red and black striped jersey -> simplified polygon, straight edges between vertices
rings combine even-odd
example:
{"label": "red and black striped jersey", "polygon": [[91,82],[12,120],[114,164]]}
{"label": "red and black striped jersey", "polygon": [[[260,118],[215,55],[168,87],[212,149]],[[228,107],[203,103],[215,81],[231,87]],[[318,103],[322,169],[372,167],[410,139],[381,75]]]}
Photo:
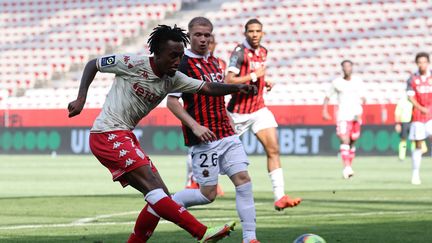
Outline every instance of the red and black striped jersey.
{"label": "red and black striped jersey", "polygon": [[412,121],[415,122],[426,122],[432,119],[432,70],[429,70],[426,75],[422,75],[418,72],[411,75],[407,82],[407,95],[413,97],[421,106],[425,107],[430,111],[427,113],[422,113],[419,109],[413,108]]}
{"label": "red and black striped jersey", "polygon": [[[231,54],[230,61],[228,67],[228,72],[233,72],[239,77],[248,75],[256,69],[262,66],[265,66],[265,62],[267,57],[267,49],[261,46],[257,49],[253,49],[246,40],[242,44],[238,45]],[[250,94],[243,94],[241,93],[233,94],[228,106],[228,111],[235,113],[239,113],[243,114],[247,113],[251,113],[265,107],[263,95],[265,84],[264,76],[259,78],[256,82],[249,81],[245,84],[256,85],[258,89],[258,95]]]}
{"label": "red and black striped jersey", "polygon": [[[218,96],[220,97],[188,93],[182,93],[181,98],[183,99],[184,107],[188,114],[196,120],[200,124],[210,129],[215,134],[218,140],[235,134],[226,111],[224,96]],[[218,59],[213,56],[200,56],[193,53],[189,50],[186,50],[179,67],[179,71],[190,77],[207,82],[215,82],[224,83],[224,74],[219,66]],[[183,125],[183,131],[185,143],[188,146],[196,145],[201,143],[200,139],[194,135],[191,129]]]}

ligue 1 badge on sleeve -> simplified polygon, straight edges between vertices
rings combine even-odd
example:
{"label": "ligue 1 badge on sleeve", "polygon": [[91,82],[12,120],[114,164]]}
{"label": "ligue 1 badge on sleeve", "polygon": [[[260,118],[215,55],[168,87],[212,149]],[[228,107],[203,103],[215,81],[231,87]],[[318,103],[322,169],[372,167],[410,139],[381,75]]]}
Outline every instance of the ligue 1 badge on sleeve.
{"label": "ligue 1 badge on sleeve", "polygon": [[109,66],[115,64],[115,55],[111,56],[103,57],[101,60],[101,66]]}

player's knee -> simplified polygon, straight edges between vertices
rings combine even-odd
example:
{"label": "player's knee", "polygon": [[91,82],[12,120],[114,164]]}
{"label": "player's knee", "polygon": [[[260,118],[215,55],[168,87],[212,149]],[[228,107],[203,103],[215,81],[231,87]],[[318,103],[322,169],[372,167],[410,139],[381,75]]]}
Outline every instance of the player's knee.
{"label": "player's knee", "polygon": [[201,188],[201,193],[211,202],[212,202],[216,199],[217,195],[217,186],[210,186],[212,187],[206,186],[205,188]]}
{"label": "player's knee", "polygon": [[279,145],[276,143],[268,145],[266,149],[267,152],[267,156],[270,157],[275,157],[279,156]]}
{"label": "player's knee", "polygon": [[247,171],[242,171],[232,176],[231,179],[232,181],[235,186],[239,186],[249,182],[251,181],[249,174],[248,175]]}

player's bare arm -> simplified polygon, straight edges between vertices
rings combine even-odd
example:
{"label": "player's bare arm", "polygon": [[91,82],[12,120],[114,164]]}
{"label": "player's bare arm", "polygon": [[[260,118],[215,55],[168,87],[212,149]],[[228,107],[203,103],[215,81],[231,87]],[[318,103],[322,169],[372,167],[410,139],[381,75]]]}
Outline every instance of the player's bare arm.
{"label": "player's bare arm", "polygon": [[418,103],[416,99],[412,96],[409,96],[409,99],[410,101],[416,109],[420,110],[421,112],[425,114],[429,113],[429,110],[425,107]]}
{"label": "player's bare arm", "polygon": [[330,99],[328,98],[330,97],[326,97],[324,98],[323,107],[322,116],[324,120],[330,120],[332,119],[328,111],[328,104]]}
{"label": "player's bare arm", "polygon": [[167,101],[167,106],[172,113],[185,125],[190,128],[195,135],[196,136],[203,142],[209,142],[213,141],[217,139],[215,134],[206,127],[199,124],[194,118],[190,116],[179,101],[179,98],[174,96],[168,96]]}
{"label": "player's bare arm", "polygon": [[86,98],[89,87],[98,71],[96,64],[96,59],[93,59],[87,63],[84,69],[80,84],[78,95],[76,100],[73,101],[68,104],[69,117],[72,117],[78,115],[82,110],[85,104],[86,100]]}
{"label": "player's bare arm", "polygon": [[253,72],[244,76],[239,76],[239,77],[233,72],[228,72],[228,73],[225,78],[226,83],[233,84],[242,84],[247,82],[250,81],[256,80],[261,77],[265,75],[266,69],[265,67],[259,67]]}
{"label": "player's bare arm", "polygon": [[246,94],[252,94],[256,95],[258,92],[257,87],[253,85],[239,84],[226,84],[211,82],[213,83],[207,82],[203,85],[203,86],[198,93],[199,94],[214,96],[221,96],[233,93],[237,93],[238,92]]}

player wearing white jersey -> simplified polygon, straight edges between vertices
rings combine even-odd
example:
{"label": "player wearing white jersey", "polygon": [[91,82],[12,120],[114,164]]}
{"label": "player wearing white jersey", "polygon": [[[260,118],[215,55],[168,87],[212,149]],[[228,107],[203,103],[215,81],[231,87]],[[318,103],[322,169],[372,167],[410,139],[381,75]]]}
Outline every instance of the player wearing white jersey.
{"label": "player wearing white jersey", "polygon": [[105,56],[89,61],[84,70],[77,99],[68,105],[69,117],[77,116],[84,107],[88,89],[97,72],[107,72],[116,74],[114,82],[108,94],[100,115],[95,120],[90,136],[90,147],[92,152],[102,164],[110,170],[114,181],[118,181],[124,186],[130,185],[142,193],[147,203],[139,215],[134,230],[127,243],[137,243],[146,242],[150,237],[161,217],[175,223],[187,231],[201,242],[213,242],[223,238],[233,229],[235,222],[230,222],[219,227],[208,228],[197,220],[184,208],[180,206],[169,197],[169,193],[154,164],[141,148],[139,142],[132,131],[139,121],[144,117],[162,101],[168,93],[175,92],[195,93],[218,96],[239,92],[256,93],[256,89],[248,85],[229,85],[217,83],[208,83],[193,79],[177,71],[185,46],[189,41],[185,32],[179,28],[162,25],[154,29],[149,39],[150,52],[155,56],[140,56],[125,54]]}
{"label": "player wearing white jersey", "polygon": [[343,173],[343,177],[347,179],[353,176],[354,172],[352,168],[352,162],[355,156],[356,149],[354,145],[355,141],[359,138],[361,125],[362,121],[361,117],[363,112],[362,106],[365,102],[363,90],[364,88],[363,82],[359,77],[352,75],[353,63],[349,60],[344,60],[341,64],[343,73],[343,77],[339,77],[332,81],[331,87],[325,96],[323,107],[323,118],[330,121],[331,117],[328,111],[328,104],[331,97],[336,94],[338,98],[337,129],[337,134],[341,142],[340,151],[344,166]]}

